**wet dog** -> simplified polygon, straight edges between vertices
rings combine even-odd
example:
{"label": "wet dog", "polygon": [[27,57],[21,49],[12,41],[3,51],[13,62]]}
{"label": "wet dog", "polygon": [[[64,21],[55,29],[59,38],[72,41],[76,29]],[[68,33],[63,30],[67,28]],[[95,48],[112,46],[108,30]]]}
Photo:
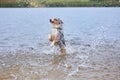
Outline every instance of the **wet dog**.
{"label": "wet dog", "polygon": [[65,46],[66,46],[63,32],[63,21],[58,18],[53,18],[55,19],[50,19],[50,22],[53,26],[50,32],[49,37],[48,36],[50,43],[51,41],[51,46],[59,46],[60,50],[61,53],[66,54],[66,51]]}

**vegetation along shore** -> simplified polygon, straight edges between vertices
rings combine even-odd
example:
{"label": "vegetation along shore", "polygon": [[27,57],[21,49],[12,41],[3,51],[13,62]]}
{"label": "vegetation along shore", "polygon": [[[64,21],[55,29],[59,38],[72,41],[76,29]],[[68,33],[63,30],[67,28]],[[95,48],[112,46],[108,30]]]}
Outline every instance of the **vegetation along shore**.
{"label": "vegetation along shore", "polygon": [[0,0],[0,7],[120,7],[120,0]]}

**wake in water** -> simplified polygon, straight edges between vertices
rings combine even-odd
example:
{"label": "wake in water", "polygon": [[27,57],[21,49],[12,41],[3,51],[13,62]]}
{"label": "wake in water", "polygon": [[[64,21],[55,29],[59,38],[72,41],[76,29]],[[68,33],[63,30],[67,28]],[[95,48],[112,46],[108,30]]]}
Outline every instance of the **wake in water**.
{"label": "wake in water", "polygon": [[[67,55],[62,55],[59,53],[52,53],[55,51],[50,50],[49,46],[48,49],[45,47],[41,50],[33,48],[34,49],[19,50],[1,53],[0,56],[0,80],[7,80],[5,79],[12,80],[55,80],[70,80],[74,79],[76,80],[83,79],[81,80],[87,79],[94,80],[99,79],[97,80],[102,79],[110,80],[114,79],[119,80],[120,62],[119,60],[120,56],[120,46],[117,44],[120,44],[119,42],[110,43],[102,44],[103,45],[100,44],[92,46],[91,44],[83,44],[85,43],[78,44],[76,45],[77,42],[75,41],[76,42],[71,41],[73,42],[68,43],[67,49]],[[73,45],[71,48],[71,44]]]}

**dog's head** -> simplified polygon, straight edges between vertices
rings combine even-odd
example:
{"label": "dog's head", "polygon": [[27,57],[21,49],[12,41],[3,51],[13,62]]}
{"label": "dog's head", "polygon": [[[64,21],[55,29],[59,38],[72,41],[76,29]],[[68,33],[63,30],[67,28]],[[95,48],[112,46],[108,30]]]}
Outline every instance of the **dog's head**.
{"label": "dog's head", "polygon": [[53,18],[55,19],[50,19],[50,23],[51,23],[57,28],[61,28],[62,30],[63,21],[58,18]]}

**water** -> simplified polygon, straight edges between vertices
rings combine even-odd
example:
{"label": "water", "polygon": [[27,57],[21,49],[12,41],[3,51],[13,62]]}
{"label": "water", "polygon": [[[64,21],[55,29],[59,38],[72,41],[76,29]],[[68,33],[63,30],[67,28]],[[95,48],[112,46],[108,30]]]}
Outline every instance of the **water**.
{"label": "water", "polygon": [[[88,80],[86,79],[93,80],[104,80],[102,79],[109,80],[118,80],[120,79],[119,74],[120,76],[120,22],[119,24],[120,18],[120,8],[1,8],[0,11],[0,80]],[[50,46],[50,44],[48,40],[48,35],[50,31],[52,25],[49,23],[49,19],[54,17],[58,17],[62,19],[64,23],[64,33],[67,46],[66,48],[67,50],[67,55],[65,56],[59,54],[61,53],[54,53],[52,48],[51,50]]]}

